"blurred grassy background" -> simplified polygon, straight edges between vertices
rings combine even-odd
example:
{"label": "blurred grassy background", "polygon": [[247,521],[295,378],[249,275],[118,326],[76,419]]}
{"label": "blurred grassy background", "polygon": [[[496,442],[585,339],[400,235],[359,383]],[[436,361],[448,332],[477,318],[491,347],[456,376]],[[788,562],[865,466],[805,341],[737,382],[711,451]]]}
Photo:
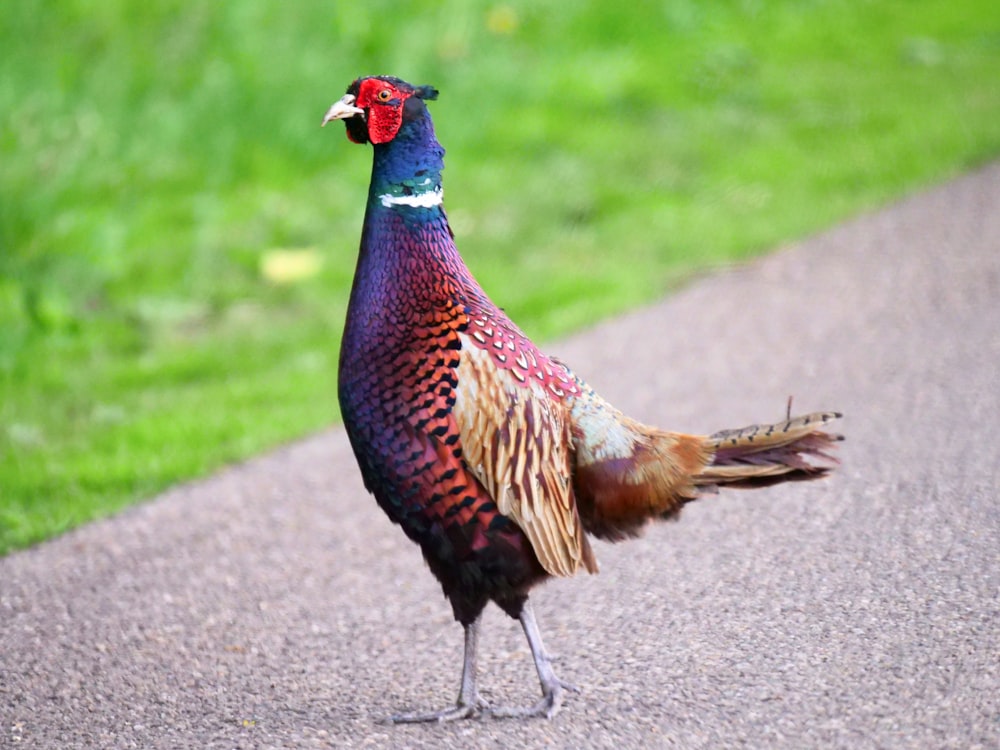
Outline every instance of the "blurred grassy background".
{"label": "blurred grassy background", "polygon": [[190,4],[173,0],[17,1],[0,12],[0,507],[0,552],[33,542],[212,469],[336,421],[336,357],[360,228],[371,155],[347,142],[340,127],[319,130],[321,114],[359,74],[390,73],[443,91],[432,110],[448,157],[447,202],[460,247],[487,290],[536,338],[549,338],[659,296],[695,271],[740,259],[983,162],[1000,152],[1000,18],[994,0],[742,0],[611,3],[460,2],[414,3],[257,2]]}

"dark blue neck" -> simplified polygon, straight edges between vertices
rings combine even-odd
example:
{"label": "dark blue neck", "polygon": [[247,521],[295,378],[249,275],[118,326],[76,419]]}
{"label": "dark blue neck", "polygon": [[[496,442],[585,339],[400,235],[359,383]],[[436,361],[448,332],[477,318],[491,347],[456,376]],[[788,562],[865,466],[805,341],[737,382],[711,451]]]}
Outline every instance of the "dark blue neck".
{"label": "dark blue neck", "polygon": [[344,343],[345,351],[353,351],[390,336],[405,336],[407,330],[399,322],[420,314],[443,297],[452,299],[456,288],[467,286],[469,274],[456,250],[440,198],[444,150],[436,140],[431,120],[422,102],[410,107],[396,136],[392,141],[374,146],[374,162],[357,267],[349,307]]}
{"label": "dark blue neck", "polygon": [[369,205],[381,205],[381,196],[401,197],[441,191],[441,173],[444,167],[444,149],[437,141],[431,119],[422,101],[413,99],[407,101],[403,122],[395,138],[388,143],[375,145],[372,175],[369,194]]}

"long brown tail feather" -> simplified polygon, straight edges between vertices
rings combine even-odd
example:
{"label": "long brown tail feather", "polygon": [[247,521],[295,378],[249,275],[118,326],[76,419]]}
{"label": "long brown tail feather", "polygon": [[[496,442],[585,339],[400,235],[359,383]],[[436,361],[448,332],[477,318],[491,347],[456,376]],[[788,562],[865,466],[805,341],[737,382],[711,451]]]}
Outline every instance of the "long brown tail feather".
{"label": "long brown tail feather", "polygon": [[714,452],[713,460],[694,478],[694,484],[702,488],[721,486],[736,488],[753,488],[786,481],[810,480],[822,477],[840,462],[828,452],[844,437],[821,430],[827,423],[842,416],[839,412],[815,412],[773,424],[753,425],[739,429],[718,431],[707,438],[707,442]]}
{"label": "long brown tail feather", "polygon": [[821,429],[841,414],[836,412],[819,412],[784,420],[775,424],[754,425],[734,430],[724,430],[707,436],[673,433],[646,426],[621,414],[580,381],[581,393],[571,413],[575,455],[573,486],[580,518],[587,533],[613,542],[638,535],[652,518],[676,518],[683,505],[721,487],[752,488],[788,481],[816,479],[828,473],[838,462],[829,452],[841,437]]}

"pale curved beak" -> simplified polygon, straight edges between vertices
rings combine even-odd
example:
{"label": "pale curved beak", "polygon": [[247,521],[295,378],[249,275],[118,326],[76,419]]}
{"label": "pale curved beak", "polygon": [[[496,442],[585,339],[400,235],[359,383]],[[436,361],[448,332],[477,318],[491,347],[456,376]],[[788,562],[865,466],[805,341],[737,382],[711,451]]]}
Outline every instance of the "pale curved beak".
{"label": "pale curved beak", "polygon": [[360,115],[364,116],[364,110],[353,105],[355,100],[355,96],[348,94],[333,104],[327,112],[321,124],[321,127],[334,120],[341,120]]}

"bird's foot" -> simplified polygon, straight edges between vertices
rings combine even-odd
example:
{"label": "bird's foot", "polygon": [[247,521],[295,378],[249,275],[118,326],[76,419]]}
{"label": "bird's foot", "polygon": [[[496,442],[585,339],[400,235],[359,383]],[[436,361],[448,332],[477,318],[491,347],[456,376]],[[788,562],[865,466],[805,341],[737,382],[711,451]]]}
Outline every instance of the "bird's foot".
{"label": "bird's foot", "polygon": [[548,719],[552,718],[558,713],[562,706],[564,696],[567,691],[579,693],[581,688],[558,679],[545,686],[542,699],[532,706],[512,708],[508,707],[496,707],[488,710],[489,715],[495,718],[530,718],[543,716]]}
{"label": "bird's foot", "polygon": [[400,714],[389,717],[388,722],[393,724],[410,723],[441,723],[477,717],[483,713],[489,711],[489,705],[481,698],[477,696],[474,700],[467,702],[461,700],[454,706],[437,711]]}

